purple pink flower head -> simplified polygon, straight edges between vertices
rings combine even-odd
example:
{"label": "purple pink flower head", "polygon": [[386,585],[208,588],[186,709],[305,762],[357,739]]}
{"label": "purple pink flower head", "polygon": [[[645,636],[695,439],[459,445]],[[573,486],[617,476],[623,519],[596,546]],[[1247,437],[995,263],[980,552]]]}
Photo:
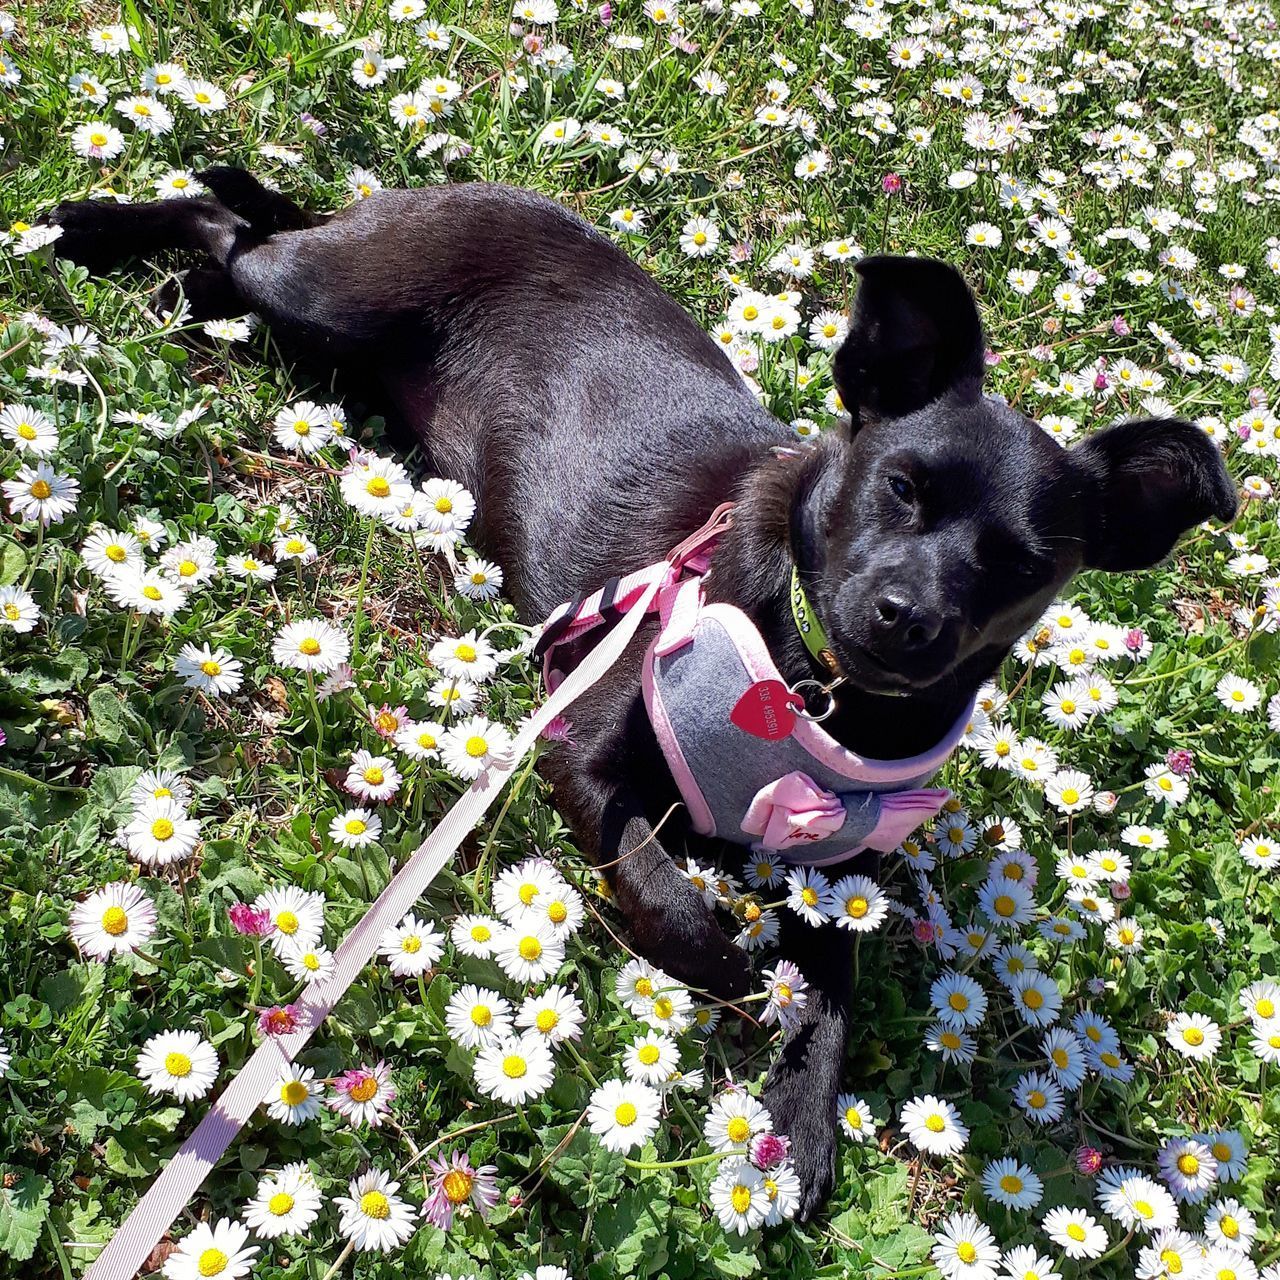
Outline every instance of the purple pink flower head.
{"label": "purple pink flower head", "polygon": [[613,19],[613,9],[610,3],[605,3],[600,5],[597,11],[600,22],[605,25],[609,25]]}
{"label": "purple pink flower head", "polygon": [[359,1068],[346,1071],[333,1080],[335,1095],[329,1101],[330,1107],[347,1117],[353,1124],[365,1121],[375,1128],[380,1124],[382,1115],[387,1112],[397,1093],[391,1081],[391,1072],[385,1061],[381,1061],[371,1068],[362,1064]]}
{"label": "purple pink flower head", "polygon": [[392,740],[398,731],[409,722],[407,707],[402,705],[394,708],[385,703],[377,708],[369,708],[368,713],[370,724],[381,737],[387,740]]}
{"label": "purple pink flower head", "polygon": [[1077,1170],[1085,1176],[1094,1176],[1101,1170],[1104,1158],[1101,1151],[1093,1147],[1083,1146],[1076,1150],[1074,1159]]}
{"label": "purple pink flower head", "polygon": [[1190,777],[1195,771],[1195,760],[1194,753],[1188,749],[1175,749],[1168,750],[1166,758],[1166,765],[1170,772],[1181,777]]}
{"label": "purple pink flower head", "polygon": [[456,1213],[468,1205],[483,1217],[495,1206],[499,1198],[496,1179],[497,1167],[490,1165],[474,1168],[465,1153],[454,1151],[448,1157],[430,1160],[430,1193],[422,1206],[422,1216],[438,1228],[448,1231]]}
{"label": "purple pink flower head", "polygon": [[883,192],[887,195],[893,195],[898,193],[902,190],[903,182],[902,177],[895,172],[889,172],[884,175],[881,183]]}
{"label": "purple pink flower head", "polygon": [[291,1004],[286,1006],[274,1006],[262,1011],[258,1019],[259,1029],[268,1036],[277,1036],[289,1034],[297,1029],[299,1019],[296,1005]]}
{"label": "purple pink flower head", "polygon": [[564,744],[570,746],[574,746],[573,731],[573,724],[568,718],[562,715],[555,715],[542,730],[541,737],[547,741]]}
{"label": "purple pink flower head", "polygon": [[762,1171],[766,1171],[790,1156],[791,1143],[789,1137],[772,1133],[762,1133],[752,1139],[749,1149],[749,1157],[752,1164]]}
{"label": "purple pink flower head", "polygon": [[270,911],[263,909],[259,910],[245,903],[235,903],[228,909],[228,915],[233,928],[240,935],[254,937],[266,936],[275,930]]}
{"label": "purple pink flower head", "polygon": [[1146,639],[1145,634],[1141,628],[1133,628],[1126,632],[1124,643],[1126,648],[1132,653],[1136,653],[1141,651],[1145,644]]}

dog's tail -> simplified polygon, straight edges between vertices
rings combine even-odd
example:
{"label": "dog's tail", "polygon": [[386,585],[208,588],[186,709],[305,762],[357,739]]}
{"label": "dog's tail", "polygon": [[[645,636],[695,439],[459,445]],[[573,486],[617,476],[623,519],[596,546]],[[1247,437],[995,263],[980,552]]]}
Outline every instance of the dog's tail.
{"label": "dog's tail", "polygon": [[302,230],[316,225],[325,220],[320,216],[309,213],[287,197],[269,188],[245,169],[227,166],[217,166],[200,171],[199,179],[224,206],[250,223],[254,233],[264,237],[280,232]]}

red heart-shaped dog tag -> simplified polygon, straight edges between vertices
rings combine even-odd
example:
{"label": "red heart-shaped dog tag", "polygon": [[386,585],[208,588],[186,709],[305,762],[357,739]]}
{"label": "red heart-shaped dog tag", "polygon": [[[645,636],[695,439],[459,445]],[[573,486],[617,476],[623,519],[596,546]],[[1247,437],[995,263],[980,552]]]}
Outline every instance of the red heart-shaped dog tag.
{"label": "red heart-shaped dog tag", "polygon": [[779,680],[767,679],[752,684],[740,698],[731,712],[730,719],[733,724],[744,731],[767,741],[777,741],[790,736],[796,724],[795,708],[804,706],[803,700]]}

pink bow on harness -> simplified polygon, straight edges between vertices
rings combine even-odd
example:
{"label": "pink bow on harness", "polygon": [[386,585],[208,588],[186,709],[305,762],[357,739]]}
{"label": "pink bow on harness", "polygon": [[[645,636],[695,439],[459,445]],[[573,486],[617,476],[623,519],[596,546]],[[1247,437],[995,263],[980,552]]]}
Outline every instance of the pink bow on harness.
{"label": "pink bow on harness", "polygon": [[823,839],[835,834],[844,825],[846,814],[843,804],[835,794],[820,787],[806,773],[795,771],[762,788],[753,799],[741,824],[742,831],[760,837],[760,845],[767,850],[781,850]]}
{"label": "pink bow on harness", "polygon": [[[760,837],[760,847],[775,851],[790,849],[830,837],[840,831],[846,821],[846,810],[838,796],[822,788],[804,772],[795,771],[762,788],[753,799],[741,824],[744,833]],[[881,795],[879,820],[873,830],[861,838],[859,846],[885,852],[894,850],[923,822],[935,816],[950,795],[947,789],[914,789]]]}
{"label": "pink bow on harness", "polygon": [[895,849],[924,822],[936,816],[952,793],[947,789],[927,788],[882,794],[880,800],[881,811],[877,826],[862,840],[865,846],[881,852],[890,852]]}

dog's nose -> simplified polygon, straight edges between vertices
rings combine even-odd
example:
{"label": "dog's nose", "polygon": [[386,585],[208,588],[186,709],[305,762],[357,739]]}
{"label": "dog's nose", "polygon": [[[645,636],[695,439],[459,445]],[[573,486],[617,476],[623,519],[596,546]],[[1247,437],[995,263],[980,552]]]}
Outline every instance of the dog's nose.
{"label": "dog's nose", "polygon": [[943,619],[938,613],[904,598],[899,593],[885,592],[874,600],[874,621],[878,632],[886,639],[890,639],[907,652],[916,652],[925,648],[937,638],[943,628]]}

